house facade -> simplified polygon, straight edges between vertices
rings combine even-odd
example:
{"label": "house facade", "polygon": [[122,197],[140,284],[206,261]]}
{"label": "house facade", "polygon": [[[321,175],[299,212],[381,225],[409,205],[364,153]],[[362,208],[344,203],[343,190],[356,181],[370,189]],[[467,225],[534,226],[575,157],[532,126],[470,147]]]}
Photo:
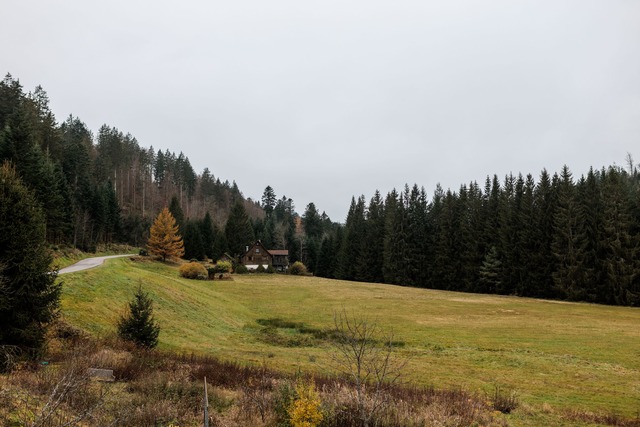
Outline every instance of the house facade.
{"label": "house facade", "polygon": [[247,247],[246,252],[241,257],[241,263],[250,270],[255,270],[260,266],[266,269],[270,264],[277,271],[284,271],[289,267],[288,250],[268,250],[259,239],[252,245]]}

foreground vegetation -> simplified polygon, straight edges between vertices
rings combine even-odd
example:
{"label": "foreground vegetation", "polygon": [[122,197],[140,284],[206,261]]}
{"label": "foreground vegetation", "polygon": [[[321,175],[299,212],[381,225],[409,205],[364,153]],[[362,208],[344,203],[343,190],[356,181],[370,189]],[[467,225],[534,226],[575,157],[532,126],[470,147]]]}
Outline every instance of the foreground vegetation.
{"label": "foreground vegetation", "polygon": [[112,336],[118,318],[140,283],[155,301],[155,313],[161,327],[159,349],[209,355],[257,366],[264,362],[286,373],[303,372],[326,376],[334,372],[330,355],[332,346],[322,332],[332,325],[334,312],[345,309],[357,316],[367,317],[395,333],[395,347],[400,355],[409,358],[403,379],[416,386],[434,386],[445,389],[458,388],[489,396],[498,388],[507,393],[516,392],[521,405],[506,418],[513,425],[562,424],[567,413],[604,415],[617,414],[613,419],[635,419],[640,409],[640,340],[640,313],[637,309],[429,290],[301,277],[274,275],[235,275],[232,281],[197,281],[180,278],[176,266],[141,260],[109,260],[108,266],[63,277],[65,283],[62,301],[64,320],[99,337]]}
{"label": "foreground vegetation", "polygon": [[[61,322],[53,328],[48,365],[28,364],[8,375],[0,377],[0,420],[3,426],[111,425],[116,426],[202,426],[203,413],[204,379],[207,378],[208,411],[211,425],[256,426],[264,425],[293,426],[302,417],[310,415],[324,426],[346,426],[361,425],[357,399],[353,386],[338,379],[320,376],[286,375],[269,368],[266,363],[256,368],[233,362],[224,362],[212,357],[140,350],[119,341],[93,339]],[[479,395],[460,390],[451,391],[412,387],[385,389],[383,404],[376,410],[370,422],[379,425],[435,425],[466,426],[475,424],[503,426],[507,423],[495,408],[509,399],[488,401]],[[113,370],[117,382],[104,382],[88,376],[87,369],[96,366],[107,366]]]}

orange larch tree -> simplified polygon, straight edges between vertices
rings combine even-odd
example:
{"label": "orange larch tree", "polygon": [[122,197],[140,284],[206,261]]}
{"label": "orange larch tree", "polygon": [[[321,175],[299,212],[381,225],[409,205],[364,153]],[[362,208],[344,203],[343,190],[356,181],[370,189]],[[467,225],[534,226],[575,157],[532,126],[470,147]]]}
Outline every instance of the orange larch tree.
{"label": "orange larch tree", "polygon": [[147,248],[150,254],[161,256],[164,262],[168,258],[179,258],[184,255],[184,246],[182,238],[179,233],[179,229],[175,219],[166,206],[158,215],[150,229],[150,236],[147,243]]}

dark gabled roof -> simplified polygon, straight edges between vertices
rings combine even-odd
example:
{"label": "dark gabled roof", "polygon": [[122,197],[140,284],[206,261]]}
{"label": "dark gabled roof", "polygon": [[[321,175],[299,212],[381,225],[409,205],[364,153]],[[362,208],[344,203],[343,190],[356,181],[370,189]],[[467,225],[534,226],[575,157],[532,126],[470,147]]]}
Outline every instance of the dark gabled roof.
{"label": "dark gabled roof", "polygon": [[255,242],[250,246],[248,246],[248,250],[244,252],[242,256],[240,257],[244,257],[245,256],[250,252],[257,246],[258,246],[262,248],[266,251],[270,253],[262,243],[260,240],[258,240]]}
{"label": "dark gabled roof", "polygon": [[280,255],[287,256],[289,255],[289,251],[287,250],[273,249],[269,249],[268,252],[273,255]]}

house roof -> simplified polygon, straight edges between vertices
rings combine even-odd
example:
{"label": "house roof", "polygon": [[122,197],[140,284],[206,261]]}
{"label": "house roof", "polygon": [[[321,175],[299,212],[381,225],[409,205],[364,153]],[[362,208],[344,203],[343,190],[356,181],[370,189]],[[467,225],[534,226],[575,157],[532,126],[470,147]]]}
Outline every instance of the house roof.
{"label": "house roof", "polygon": [[270,249],[269,252],[270,253],[275,256],[276,255],[282,255],[287,256],[289,255],[289,251],[287,250],[278,250]]}

